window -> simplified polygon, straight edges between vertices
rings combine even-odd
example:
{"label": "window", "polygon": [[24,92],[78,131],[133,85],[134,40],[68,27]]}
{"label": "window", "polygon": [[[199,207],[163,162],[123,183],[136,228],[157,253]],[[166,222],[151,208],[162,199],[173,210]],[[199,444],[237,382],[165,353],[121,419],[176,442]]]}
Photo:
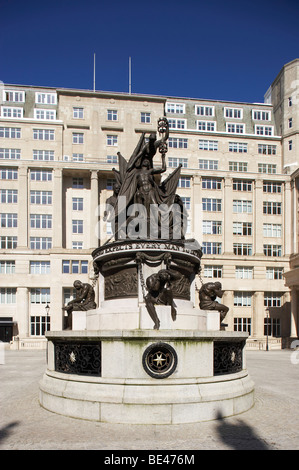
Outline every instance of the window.
{"label": "window", "polygon": [[202,250],[203,254],[214,254],[216,255],[221,254],[222,248],[222,243],[220,242],[203,242],[202,245]]}
{"label": "window", "polygon": [[247,292],[237,291],[239,292],[234,292],[234,306],[241,307],[249,307],[251,306],[251,302],[252,296],[251,292]]}
{"label": "window", "polygon": [[230,171],[239,172],[247,172],[248,170],[248,163],[246,162],[234,162],[230,161],[229,164],[229,169]]}
{"label": "window", "polygon": [[73,118],[76,119],[83,119],[84,117],[84,109],[81,107],[73,107]]}
{"label": "window", "polygon": [[202,233],[205,234],[212,234],[221,235],[222,233],[222,223],[221,221],[203,220],[202,223]]}
{"label": "window", "polygon": [[280,319],[276,318],[264,318],[264,333],[265,337],[266,335],[274,337],[278,337],[281,336]]}
{"label": "window", "polygon": [[116,135],[107,135],[107,146],[117,146],[118,144],[118,136]]}
{"label": "window", "polygon": [[0,274],[14,274],[15,272],[15,261],[10,261],[4,260],[6,261],[0,261]]}
{"label": "window", "polygon": [[109,190],[113,190],[113,187],[116,182],[116,180],[112,178],[107,178],[106,183],[106,189]]}
{"label": "window", "polygon": [[30,274],[38,274],[36,275],[45,274],[50,274],[50,261],[30,261]]}
{"label": "window", "polygon": [[179,188],[190,188],[191,186],[191,178],[189,177],[183,177],[183,176],[179,178],[178,187]]}
{"label": "window", "polygon": [[83,198],[79,198],[75,197],[73,198],[72,199],[72,209],[75,211],[83,211]]}
{"label": "window", "polygon": [[252,223],[250,222],[233,222],[233,233],[234,235],[251,236],[252,234]]}
{"label": "window", "polygon": [[276,145],[264,144],[258,144],[258,152],[259,154],[268,155],[276,155],[277,147]]}
{"label": "window", "polygon": [[33,150],[33,158],[34,160],[45,161],[53,161],[54,159],[54,151],[50,150]]}
{"label": "window", "polygon": [[214,107],[212,106],[206,106],[196,105],[195,108],[195,113],[196,115],[205,116],[214,116]]}
{"label": "window", "polygon": [[210,170],[217,170],[218,168],[218,160],[213,160],[199,159],[199,169]]}
{"label": "window", "polygon": [[18,215],[15,213],[0,213],[0,227],[3,228],[16,228],[18,225]]}
{"label": "window", "polygon": [[0,179],[3,180],[17,180],[18,178],[18,170],[13,168],[2,168],[4,167],[0,168]]}
{"label": "window", "polygon": [[30,249],[39,249],[37,250],[44,249],[51,249],[52,247],[52,238],[50,237],[30,237]]}
{"label": "window", "polygon": [[107,120],[112,121],[117,121],[118,119],[118,114],[117,110],[113,110],[109,109],[108,111],[107,109]]}
{"label": "window", "polygon": [[283,279],[283,268],[281,267],[267,267],[266,270],[266,279],[273,280],[279,280]]}
{"label": "window", "polygon": [[258,135],[270,136],[274,135],[273,128],[273,126],[268,126],[256,125],[255,128],[255,134]]}
{"label": "window", "polygon": [[177,168],[180,164],[183,168],[187,168],[188,166],[188,160],[189,159],[185,158],[169,157],[168,160],[168,166],[172,168]]}
{"label": "window", "polygon": [[248,200],[233,200],[233,212],[236,213],[252,213],[252,201]]}
{"label": "window", "polygon": [[272,215],[281,215],[282,213],[282,209],[281,204],[280,202],[264,201],[263,204],[263,214]]}
{"label": "window", "polygon": [[243,134],[245,133],[245,124],[237,123],[226,123],[226,130],[228,133]]}
{"label": "window", "polygon": [[31,336],[44,336],[47,331],[50,331],[50,317],[48,316],[31,316],[30,319],[30,326]]}
{"label": "window", "polygon": [[240,153],[247,153],[248,147],[247,143],[231,142],[229,142],[229,152]]}
{"label": "window", "polygon": [[168,143],[169,148],[180,148],[178,149],[184,148],[188,148],[188,139],[184,138],[179,138],[169,137],[168,142]]}
{"label": "window", "polygon": [[291,107],[292,105],[292,97],[289,97],[288,100],[288,106]]}
{"label": "window", "polygon": [[236,279],[252,279],[253,277],[253,267],[241,266],[236,266],[235,269],[235,275]]}
{"label": "window", "polygon": [[233,180],[233,190],[238,191],[251,192],[252,190],[252,181],[248,180]]}
{"label": "window", "polygon": [[151,123],[151,113],[149,112],[141,112],[140,115],[140,122],[143,123]]}
{"label": "window", "polygon": [[167,102],[166,105],[166,111],[167,113],[180,114],[184,114],[185,112],[185,104],[179,103],[175,103]]}
{"label": "window", "polygon": [[204,268],[204,274],[203,272],[204,277],[209,278],[222,278],[222,274],[223,266],[212,265],[208,266],[205,265]]}
{"label": "window", "polygon": [[84,186],[83,182],[83,178],[74,177],[72,180],[72,188],[78,189],[82,189]]}
{"label": "window", "polygon": [[55,139],[55,131],[50,129],[33,129],[33,136],[34,140],[39,140],[54,141]]}
{"label": "window", "polygon": [[75,161],[84,161],[84,157],[82,153],[73,153],[72,156],[72,160]]}
{"label": "window", "polygon": [[38,120],[56,120],[56,110],[44,109],[34,109],[34,118]]}
{"label": "window", "polygon": [[251,256],[252,254],[252,244],[242,243],[234,243],[233,246],[233,253],[236,255],[247,255]]}
{"label": "window", "polygon": [[280,224],[263,224],[263,236],[266,237],[281,237],[282,235],[282,225]]}
{"label": "window", "polygon": [[35,103],[42,104],[56,104],[57,102],[57,97],[56,93],[50,93],[40,92],[36,92],[35,95]]}
{"label": "window", "polygon": [[0,202],[4,204],[17,203],[18,201],[18,190],[2,189],[0,191]]}
{"label": "window", "polygon": [[3,101],[16,102],[25,102],[25,92],[23,91],[9,90],[5,90],[3,93]]}
{"label": "window", "polygon": [[83,144],[84,142],[84,134],[82,133],[75,133],[75,131],[72,135],[72,143],[75,144]]}
{"label": "window", "polygon": [[291,151],[293,146],[292,144],[292,140],[289,140],[288,143],[288,147],[289,151]]}
{"label": "window", "polygon": [[5,138],[11,138],[20,139],[21,137],[21,130],[20,128],[10,127],[0,127],[0,137]]}
{"label": "window", "polygon": [[264,306],[267,307],[281,307],[282,305],[282,295],[279,293],[265,292],[264,295]]}
{"label": "window", "polygon": [[182,202],[186,210],[190,210],[191,208],[191,199],[190,197],[186,197],[182,196],[181,199]]}
{"label": "window", "polygon": [[0,288],[0,304],[15,304],[16,302],[16,288]]}
{"label": "window", "polygon": [[69,274],[87,274],[88,272],[88,261],[78,260],[63,260],[62,263],[62,273]]}
{"label": "window", "polygon": [[202,189],[219,189],[219,191],[222,187],[222,182],[220,179],[214,178],[202,177]]}
{"label": "window", "polygon": [[7,107],[1,106],[1,117],[6,118],[23,118],[23,108],[17,107]]}
{"label": "window", "polygon": [[214,121],[197,121],[197,129],[201,131],[211,132],[215,132],[216,130],[216,122]]}
{"label": "window", "polygon": [[222,209],[222,201],[221,199],[203,198],[202,201],[202,210],[205,211],[220,212]]}
{"label": "window", "polygon": [[32,288],[30,291],[30,303],[33,304],[45,304],[50,303],[50,288]]}
{"label": "window", "polygon": [[263,192],[268,193],[281,193],[282,189],[282,187],[281,183],[264,181],[263,184]]}
{"label": "window", "polygon": [[0,159],[20,159],[21,155],[21,151],[20,149],[4,148],[0,148]]}
{"label": "window", "polygon": [[241,119],[243,118],[243,109],[241,108],[224,108],[224,117],[228,118]]}
{"label": "window", "polygon": [[218,151],[218,141],[210,140],[199,140],[199,149],[202,150],[214,151]]}
{"label": "window", "polygon": [[250,336],[251,334],[251,318],[243,317],[239,317],[241,318],[234,318],[234,331],[245,332],[247,332]]}
{"label": "window", "polygon": [[31,181],[52,181],[52,170],[36,170],[32,169],[30,172],[30,177]]}
{"label": "window", "polygon": [[292,128],[293,126],[293,120],[294,119],[290,118],[288,120],[288,128]]}
{"label": "window", "polygon": [[17,237],[15,236],[1,236],[0,239],[0,248],[3,249],[13,249],[17,248]]}
{"label": "window", "polygon": [[168,119],[169,127],[169,129],[186,129],[186,120],[184,119],[175,119],[171,118],[173,119]]}
{"label": "window", "polygon": [[31,214],[30,217],[30,227],[34,229],[51,229],[52,227],[52,215],[50,214]]}
{"label": "window", "polygon": [[266,244],[264,245],[263,246],[263,252],[265,256],[281,257],[282,255],[282,246],[280,245],[272,245]]}
{"label": "window", "polygon": [[74,288],[64,288],[63,291],[63,299],[64,305],[67,305],[68,302],[76,298],[76,289]]}
{"label": "window", "polygon": [[256,110],[252,110],[252,118],[253,120],[257,120],[270,121],[271,119],[271,112],[269,111]]}
{"label": "window", "polygon": [[72,244],[72,249],[83,249],[83,242],[81,241],[73,241]]}
{"label": "window", "polygon": [[30,203],[33,204],[51,205],[52,203],[52,191],[30,191]]}
{"label": "window", "polygon": [[278,165],[270,164],[259,163],[258,166],[258,172],[261,173],[272,174],[276,174],[277,166]]}
{"label": "window", "polygon": [[83,220],[72,220],[72,233],[74,234],[83,233]]}

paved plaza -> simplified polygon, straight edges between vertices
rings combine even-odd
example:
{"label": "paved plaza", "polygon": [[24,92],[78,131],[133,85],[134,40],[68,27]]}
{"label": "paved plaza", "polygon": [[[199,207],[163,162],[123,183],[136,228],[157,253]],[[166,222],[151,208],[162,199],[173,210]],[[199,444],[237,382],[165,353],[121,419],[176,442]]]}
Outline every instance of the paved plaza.
{"label": "paved plaza", "polygon": [[200,423],[168,426],[169,425],[117,425],[79,420],[58,415],[41,408],[38,400],[39,382],[46,367],[46,351],[11,351],[5,351],[4,364],[0,364],[0,450],[102,450],[109,451],[159,450],[168,451],[183,450],[187,451],[212,450],[299,450],[299,396],[298,392],[299,376],[299,353],[291,350],[271,351],[247,351],[247,367],[251,376],[255,383],[255,406],[248,411],[235,417]]}

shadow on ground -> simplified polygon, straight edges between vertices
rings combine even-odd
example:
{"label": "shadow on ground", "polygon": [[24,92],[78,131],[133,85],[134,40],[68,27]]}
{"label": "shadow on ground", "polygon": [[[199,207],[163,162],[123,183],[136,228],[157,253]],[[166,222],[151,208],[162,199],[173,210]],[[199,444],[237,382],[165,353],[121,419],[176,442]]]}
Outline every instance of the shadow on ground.
{"label": "shadow on ground", "polygon": [[9,436],[13,430],[14,427],[19,425],[19,424],[18,420],[7,425],[0,429],[0,442],[4,440],[9,437]]}
{"label": "shadow on ground", "polygon": [[237,424],[232,424],[225,420],[220,412],[218,412],[217,417],[219,421],[216,429],[219,439],[221,439],[224,444],[235,450],[270,450],[267,444],[256,434],[254,429],[240,419],[239,419]]}

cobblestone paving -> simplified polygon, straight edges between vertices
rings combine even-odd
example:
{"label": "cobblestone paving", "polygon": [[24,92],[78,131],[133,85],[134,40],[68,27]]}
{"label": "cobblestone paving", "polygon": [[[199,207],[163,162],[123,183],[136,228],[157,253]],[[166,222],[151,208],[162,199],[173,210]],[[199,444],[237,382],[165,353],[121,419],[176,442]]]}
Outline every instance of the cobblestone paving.
{"label": "cobblestone paving", "polygon": [[212,450],[223,449],[299,450],[299,397],[298,393],[299,375],[299,366],[291,362],[291,350],[282,351],[247,351],[247,367],[251,376],[255,383],[255,406],[248,411],[235,417],[214,421],[195,424],[167,426],[118,425],[86,421],[64,417],[50,412],[41,407],[38,400],[39,382],[46,367],[46,351],[5,351],[5,364],[0,364],[0,450],[143,450]]}

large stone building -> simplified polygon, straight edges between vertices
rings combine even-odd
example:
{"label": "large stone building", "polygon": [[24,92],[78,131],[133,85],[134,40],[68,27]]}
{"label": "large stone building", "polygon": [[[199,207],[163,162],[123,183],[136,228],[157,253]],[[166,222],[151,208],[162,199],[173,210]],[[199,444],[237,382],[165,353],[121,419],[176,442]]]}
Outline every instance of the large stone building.
{"label": "large stone building", "polygon": [[[0,275],[1,290],[0,303],[0,341],[11,342],[11,347],[40,347],[44,342],[44,334],[47,329],[60,330],[63,324],[63,306],[72,297],[74,279],[90,282],[93,249],[111,238],[111,227],[103,221],[105,201],[112,194],[113,176],[112,168],[117,166],[117,151],[129,159],[142,132],[156,132],[158,118],[165,115],[170,123],[166,175],[182,163],[179,191],[188,212],[187,238],[196,238],[203,248],[202,277],[204,281],[211,279],[221,280],[225,294],[222,302],[231,307],[226,319],[229,330],[247,331],[250,335],[248,345],[252,347],[283,347],[297,336],[299,273],[298,240],[299,136],[299,58],[285,65],[265,95],[265,103],[228,102],[197,99],[3,84],[0,120],[0,174],[1,216]],[[158,153],[154,161],[160,165]]]}

